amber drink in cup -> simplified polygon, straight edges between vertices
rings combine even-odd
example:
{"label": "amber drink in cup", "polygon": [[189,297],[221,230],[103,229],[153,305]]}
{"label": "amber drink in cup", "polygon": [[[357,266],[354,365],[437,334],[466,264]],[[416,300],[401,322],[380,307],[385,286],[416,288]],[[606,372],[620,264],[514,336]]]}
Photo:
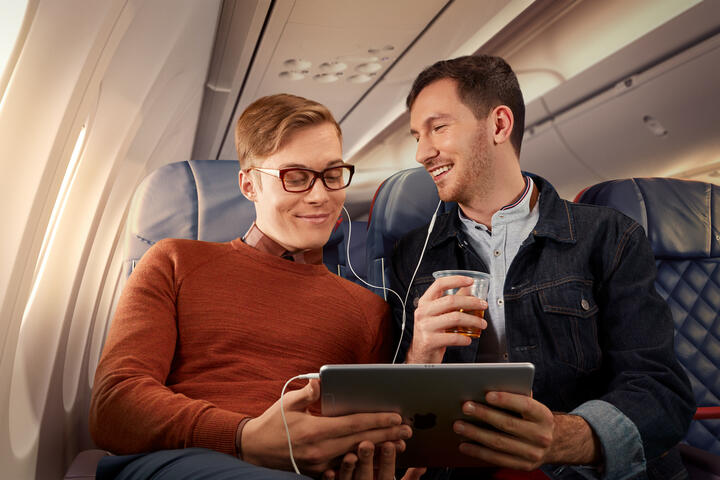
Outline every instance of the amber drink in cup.
{"label": "amber drink in cup", "polygon": [[[483,272],[467,270],[443,270],[433,272],[433,277],[436,279],[449,276],[463,276],[473,278],[473,284],[463,287],[446,290],[444,295],[469,295],[474,296],[483,300],[487,300],[487,298],[490,282],[490,275]],[[458,326],[445,331],[452,333],[458,333],[473,338],[478,338],[482,332],[476,329]],[[484,316],[484,310],[466,310],[460,309],[460,312],[468,313],[483,318]]]}

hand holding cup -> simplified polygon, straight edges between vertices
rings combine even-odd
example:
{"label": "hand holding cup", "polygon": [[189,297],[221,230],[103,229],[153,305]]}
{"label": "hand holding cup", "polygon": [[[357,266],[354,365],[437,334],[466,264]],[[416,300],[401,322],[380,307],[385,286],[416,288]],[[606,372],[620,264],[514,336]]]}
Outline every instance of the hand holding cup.
{"label": "hand holding cup", "polygon": [[[466,270],[440,270],[432,273],[435,279],[451,276],[465,276],[473,279],[472,285],[445,290],[444,295],[464,295],[473,296],[486,301],[489,289],[491,275],[483,272]],[[449,333],[459,333],[472,338],[476,338],[480,336],[481,330],[471,327],[456,326],[445,330]],[[484,318],[484,309],[472,310],[467,310],[460,307],[459,312],[469,314]]]}
{"label": "hand holding cup", "polygon": [[417,301],[417,307],[414,312],[412,342],[406,356],[406,363],[441,363],[447,347],[454,346],[461,347],[470,345],[473,337],[477,337],[487,325],[482,313],[487,307],[486,299],[489,283],[489,275],[478,272],[463,270],[434,272],[436,279]]}

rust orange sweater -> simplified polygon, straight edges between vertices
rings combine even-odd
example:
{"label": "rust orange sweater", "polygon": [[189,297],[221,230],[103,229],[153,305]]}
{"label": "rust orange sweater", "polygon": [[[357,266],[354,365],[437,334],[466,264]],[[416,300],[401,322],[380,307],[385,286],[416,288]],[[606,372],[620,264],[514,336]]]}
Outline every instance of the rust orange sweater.
{"label": "rust orange sweater", "polygon": [[145,254],[123,291],[95,377],[90,413],[90,431],[98,446],[120,454],[196,446],[234,454],[236,428],[243,418],[259,415],[278,399],[284,382],[297,374],[317,372],[323,364],[388,362],[389,356],[390,325],[388,307],[380,297],[329,272],[324,265],[299,264],[255,250],[238,239],[228,243],[211,243],[186,240],[162,240]]}

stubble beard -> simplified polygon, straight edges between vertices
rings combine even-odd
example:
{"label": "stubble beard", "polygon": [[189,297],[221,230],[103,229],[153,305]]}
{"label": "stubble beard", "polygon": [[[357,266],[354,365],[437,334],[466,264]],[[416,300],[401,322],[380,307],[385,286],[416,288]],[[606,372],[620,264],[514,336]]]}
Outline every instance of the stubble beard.
{"label": "stubble beard", "polygon": [[467,172],[455,172],[459,175],[454,185],[442,190],[438,190],[439,198],[445,202],[456,202],[462,205],[469,205],[476,202],[483,201],[489,196],[495,181],[495,173],[493,168],[493,161],[487,148],[484,148],[484,135],[479,133],[472,143],[473,146],[463,164],[467,165]]}

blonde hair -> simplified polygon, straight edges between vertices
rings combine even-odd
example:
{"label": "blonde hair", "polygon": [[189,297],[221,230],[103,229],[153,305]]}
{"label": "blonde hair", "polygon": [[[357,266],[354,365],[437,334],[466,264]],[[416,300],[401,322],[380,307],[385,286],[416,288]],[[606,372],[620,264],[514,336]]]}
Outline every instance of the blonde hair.
{"label": "blonde hair", "polygon": [[296,131],[302,128],[323,123],[329,123],[337,129],[338,139],[343,140],[340,127],[328,109],[319,103],[298,96],[287,94],[277,94],[260,98],[247,107],[238,120],[235,131],[235,141],[240,167],[244,169],[254,166],[256,161],[267,157],[278,151],[282,145],[283,141]]}

